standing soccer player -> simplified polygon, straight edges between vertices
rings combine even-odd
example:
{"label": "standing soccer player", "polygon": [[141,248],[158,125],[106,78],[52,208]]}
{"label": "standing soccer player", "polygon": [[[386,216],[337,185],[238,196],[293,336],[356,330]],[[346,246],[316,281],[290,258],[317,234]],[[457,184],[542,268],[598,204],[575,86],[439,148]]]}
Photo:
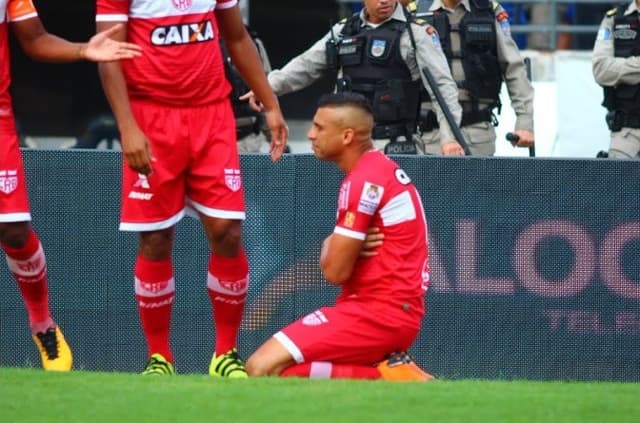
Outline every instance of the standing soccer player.
{"label": "standing soccer player", "polygon": [[[343,287],[334,307],[323,307],[285,327],[262,345],[248,360],[247,369],[251,376],[284,376],[425,381],[434,378],[418,367],[406,353],[418,335],[425,311],[424,297],[429,281],[427,230],[423,208],[419,194],[409,177],[395,162],[373,147],[371,136],[374,120],[372,108],[362,94],[346,93],[325,95],[321,98],[308,135],[316,158],[335,162],[346,175],[339,191],[337,221],[334,230],[323,242],[319,265],[328,282]],[[370,229],[379,228],[379,235]]]}
{"label": "standing soccer player", "polygon": [[31,0],[0,0],[0,244],[6,255],[8,265],[16,280],[27,311],[34,341],[39,351],[44,370],[69,371],[72,366],[72,353],[59,327],[54,321],[49,307],[46,260],[41,242],[30,224],[31,218],[24,172],[9,90],[10,80],[9,47],[7,26],[9,22],[25,53],[35,60],[67,62],[82,60],[100,61],[125,59],[139,55],[139,47],[114,41],[108,38],[121,28],[113,28],[107,32],[96,35],[87,43],[72,43],[46,32]]}
{"label": "standing soccer player", "polygon": [[208,266],[207,286],[213,309],[216,339],[209,372],[214,377],[247,378],[246,369],[235,348],[247,290],[248,263],[241,241],[241,221],[246,217],[234,119],[218,36],[222,37],[233,61],[243,78],[264,104],[266,121],[271,133],[271,156],[274,161],[280,158],[286,145],[287,129],[276,98],[267,82],[257,50],[246,30],[236,0],[97,0],[97,29],[106,29],[119,22],[125,23],[128,40],[143,45],[145,56],[130,62],[102,64],[99,69],[103,86],[119,127],[124,158],[120,230],[140,232],[140,245],[134,271],[135,291],[143,332],[147,342],[149,358],[143,374],[174,374],[173,357],[169,342],[170,320],[175,288],[172,258],[174,227],[188,209],[195,210],[201,220],[212,251]]}

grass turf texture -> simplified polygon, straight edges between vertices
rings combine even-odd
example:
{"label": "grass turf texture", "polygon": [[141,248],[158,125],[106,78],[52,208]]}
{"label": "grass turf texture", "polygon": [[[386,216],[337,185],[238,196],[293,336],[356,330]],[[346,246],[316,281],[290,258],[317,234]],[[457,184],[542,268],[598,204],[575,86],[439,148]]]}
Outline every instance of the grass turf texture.
{"label": "grass turf texture", "polygon": [[640,417],[640,384],[624,383],[602,383],[461,380],[455,381],[437,381],[425,384],[332,380],[319,380],[267,378],[244,380],[221,380],[202,375],[179,375],[175,377],[142,377],[136,374],[88,372],[80,371],[63,374],[30,369],[0,368],[0,421],[5,422],[182,422],[303,422],[478,422],[637,422]]}

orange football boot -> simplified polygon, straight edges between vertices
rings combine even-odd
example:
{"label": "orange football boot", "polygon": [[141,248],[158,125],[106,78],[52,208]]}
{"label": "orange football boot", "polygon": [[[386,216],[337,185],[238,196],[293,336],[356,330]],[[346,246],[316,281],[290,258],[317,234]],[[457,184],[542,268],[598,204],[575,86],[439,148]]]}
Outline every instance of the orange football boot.
{"label": "orange football boot", "polygon": [[425,382],[435,380],[434,376],[422,370],[412,359],[406,352],[391,353],[386,361],[379,363],[377,367],[381,374],[383,380],[394,381],[416,381]]}

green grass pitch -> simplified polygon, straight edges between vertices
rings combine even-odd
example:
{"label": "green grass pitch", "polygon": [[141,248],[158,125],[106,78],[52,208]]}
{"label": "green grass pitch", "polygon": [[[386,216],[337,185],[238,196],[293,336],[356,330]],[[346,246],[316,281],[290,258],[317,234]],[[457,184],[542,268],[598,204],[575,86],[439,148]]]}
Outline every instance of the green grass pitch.
{"label": "green grass pitch", "polygon": [[459,380],[452,381],[440,380],[428,383],[396,383],[377,381],[320,380],[265,378],[242,380],[221,380],[202,375],[180,375],[173,377],[145,377],[135,374],[76,371],[71,373],[48,373],[33,369],[0,368],[0,422],[66,423],[133,422],[229,422],[301,422],[365,422],[435,422],[439,423],[458,422],[640,422],[640,383],[608,383]]}

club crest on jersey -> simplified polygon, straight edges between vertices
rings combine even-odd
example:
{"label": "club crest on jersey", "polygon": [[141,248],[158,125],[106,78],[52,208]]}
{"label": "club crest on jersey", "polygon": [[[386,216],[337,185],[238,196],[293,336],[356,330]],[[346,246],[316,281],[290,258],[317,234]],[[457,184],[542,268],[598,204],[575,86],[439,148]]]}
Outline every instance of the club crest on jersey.
{"label": "club crest on jersey", "polygon": [[386,44],[387,44],[385,40],[375,39],[373,39],[372,42],[370,50],[372,58],[373,57],[382,57],[385,52],[386,48]]}
{"label": "club crest on jersey", "polygon": [[160,46],[178,45],[205,42],[214,39],[214,31],[212,22],[209,20],[203,22],[189,23],[177,25],[161,26],[154,28],[151,33],[151,41],[153,45]]}
{"label": "club crest on jersey", "polygon": [[185,11],[191,8],[193,1],[191,0],[172,0],[173,5],[176,9],[181,11]]}
{"label": "club crest on jersey", "polygon": [[365,182],[363,188],[359,202],[358,207],[358,211],[369,215],[373,215],[377,209],[381,201],[384,192],[384,188],[380,186],[373,184],[369,182]]}
{"label": "club crest on jersey", "polygon": [[225,169],[224,171],[225,175],[224,180],[225,178],[225,183],[228,188],[236,193],[240,189],[242,185],[241,178],[240,169]]}
{"label": "club crest on jersey", "polygon": [[17,188],[18,184],[17,170],[0,170],[0,192],[7,194],[11,193]]}

